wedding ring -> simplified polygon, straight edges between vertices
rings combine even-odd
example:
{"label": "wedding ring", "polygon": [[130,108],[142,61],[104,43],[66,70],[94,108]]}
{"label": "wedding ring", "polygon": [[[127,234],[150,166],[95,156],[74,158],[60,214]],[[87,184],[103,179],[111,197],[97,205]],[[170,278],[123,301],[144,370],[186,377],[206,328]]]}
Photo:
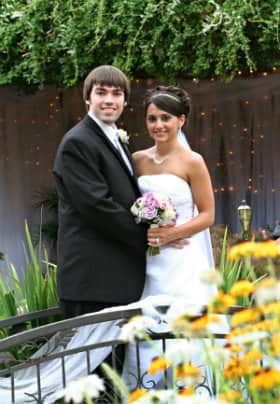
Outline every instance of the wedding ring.
{"label": "wedding ring", "polygon": [[156,244],[159,244],[160,241],[159,238],[156,238],[155,240]]}

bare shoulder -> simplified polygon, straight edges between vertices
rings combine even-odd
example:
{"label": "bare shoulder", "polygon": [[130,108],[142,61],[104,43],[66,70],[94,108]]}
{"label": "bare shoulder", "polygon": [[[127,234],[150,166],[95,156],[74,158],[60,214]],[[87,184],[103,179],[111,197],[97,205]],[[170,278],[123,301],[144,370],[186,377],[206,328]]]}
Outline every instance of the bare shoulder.
{"label": "bare shoulder", "polygon": [[196,152],[192,151],[186,151],[185,158],[185,165],[187,173],[187,177],[188,177],[190,182],[192,182],[192,179],[199,177],[208,173],[208,169],[206,165],[205,161],[202,155]]}
{"label": "bare shoulder", "polygon": [[190,150],[186,150],[185,152],[185,156],[186,162],[192,166],[200,166],[205,164],[204,157],[203,159],[202,155],[196,152]]}
{"label": "bare shoulder", "polygon": [[135,162],[139,162],[148,157],[150,153],[150,149],[151,151],[150,147],[149,149],[140,150],[133,153],[132,155],[133,159]]}

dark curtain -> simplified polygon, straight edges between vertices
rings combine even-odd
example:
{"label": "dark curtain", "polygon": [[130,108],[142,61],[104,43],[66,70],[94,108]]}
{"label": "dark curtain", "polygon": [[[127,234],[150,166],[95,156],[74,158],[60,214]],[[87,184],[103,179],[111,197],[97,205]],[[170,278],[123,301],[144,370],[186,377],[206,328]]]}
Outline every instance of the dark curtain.
{"label": "dark curtain", "polygon": [[[279,163],[280,141],[280,73],[274,73],[256,78],[240,78],[228,83],[217,81],[204,81],[197,84],[193,81],[180,80],[179,84],[188,90],[192,97],[192,113],[185,131],[192,148],[202,154],[209,168],[216,197],[216,223],[227,224],[232,232],[239,230],[237,208],[243,198],[253,207],[253,227],[257,229],[263,226],[274,227],[276,220],[280,219],[280,178]],[[1,191],[0,208],[0,251],[4,252],[17,268],[22,267],[24,262],[21,243],[24,239],[24,220],[27,219],[32,234],[36,238],[42,214],[44,221],[56,220],[46,208],[43,212],[33,206],[38,199],[38,192],[53,188],[52,165],[58,143],[65,132],[83,117],[85,112],[81,88],[63,89],[50,86],[33,94],[28,94],[9,87],[0,87],[0,187]],[[132,95],[128,106],[120,122],[131,134],[130,146],[132,151],[147,147],[152,144],[146,132],[142,103],[145,90],[157,84],[155,80],[134,80],[132,84]]]}

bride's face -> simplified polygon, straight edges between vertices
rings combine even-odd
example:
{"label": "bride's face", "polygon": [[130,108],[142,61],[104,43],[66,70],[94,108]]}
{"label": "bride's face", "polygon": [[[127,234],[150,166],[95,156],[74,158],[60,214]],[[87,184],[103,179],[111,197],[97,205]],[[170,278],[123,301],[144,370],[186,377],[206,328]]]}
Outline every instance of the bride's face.
{"label": "bride's face", "polygon": [[152,103],[147,107],[146,119],[146,123],[148,131],[150,135],[154,140],[159,142],[168,141],[176,138],[178,131],[184,123],[185,119],[184,115],[178,117],[169,113],[158,108]]}

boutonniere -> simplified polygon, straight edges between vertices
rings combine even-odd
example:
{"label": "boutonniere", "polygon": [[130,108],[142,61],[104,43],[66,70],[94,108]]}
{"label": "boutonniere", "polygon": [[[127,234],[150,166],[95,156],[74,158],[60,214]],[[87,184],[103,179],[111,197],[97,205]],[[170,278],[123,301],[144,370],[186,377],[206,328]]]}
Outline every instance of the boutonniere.
{"label": "boutonniere", "polygon": [[129,136],[126,131],[122,129],[118,129],[117,132],[118,137],[123,144],[127,144],[128,146],[129,140]]}

